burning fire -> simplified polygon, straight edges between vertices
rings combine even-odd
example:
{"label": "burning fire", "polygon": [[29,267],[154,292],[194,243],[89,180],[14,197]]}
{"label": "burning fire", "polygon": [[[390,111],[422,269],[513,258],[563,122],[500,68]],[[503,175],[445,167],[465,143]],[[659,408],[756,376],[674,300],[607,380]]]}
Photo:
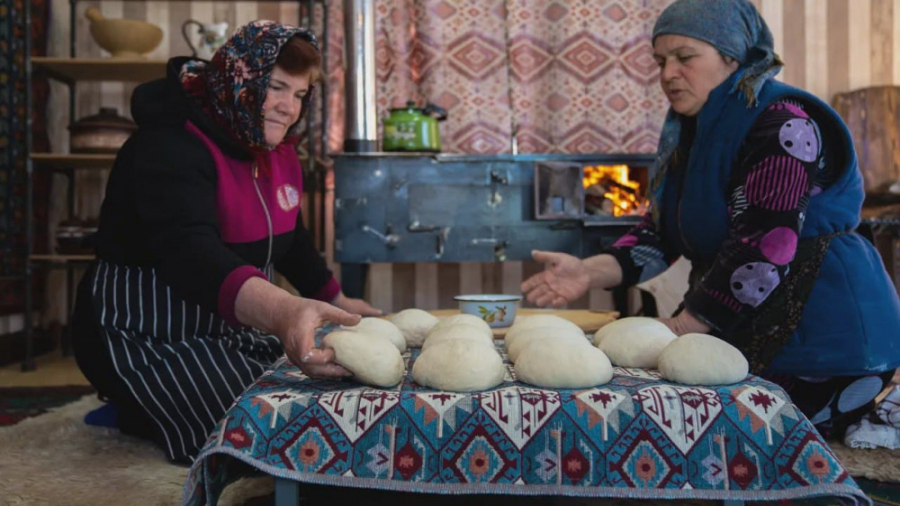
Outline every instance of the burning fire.
{"label": "burning fire", "polygon": [[[589,195],[598,196],[602,193],[602,197],[612,203],[611,215],[622,216],[638,214],[646,211],[647,201],[641,196],[640,183],[629,178],[629,167],[625,165],[600,165],[584,167],[583,185]],[[606,206],[602,207],[606,210]]]}

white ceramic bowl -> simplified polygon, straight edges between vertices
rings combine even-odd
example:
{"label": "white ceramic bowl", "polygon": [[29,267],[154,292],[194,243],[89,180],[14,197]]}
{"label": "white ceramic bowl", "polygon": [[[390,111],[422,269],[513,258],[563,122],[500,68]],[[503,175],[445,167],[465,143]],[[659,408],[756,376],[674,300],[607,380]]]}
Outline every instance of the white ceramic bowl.
{"label": "white ceramic bowl", "polygon": [[459,304],[459,309],[461,313],[474,315],[484,320],[491,328],[509,327],[515,319],[518,305],[523,296],[519,295],[489,294],[475,294],[473,295],[461,295],[453,297]]}

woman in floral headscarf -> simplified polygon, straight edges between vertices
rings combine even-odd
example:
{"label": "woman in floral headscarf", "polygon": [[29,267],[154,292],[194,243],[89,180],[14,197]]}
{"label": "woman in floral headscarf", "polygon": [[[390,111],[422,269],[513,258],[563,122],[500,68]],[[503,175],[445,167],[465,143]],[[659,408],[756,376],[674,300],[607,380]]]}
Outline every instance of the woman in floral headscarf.
{"label": "woman in floral headscarf", "polygon": [[550,268],[522,283],[529,300],[540,305],[558,305],[576,298],[592,287],[628,286],[653,277],[682,255],[692,261],[691,286],[676,317],[661,319],[676,333],[713,333],[738,347],[749,360],[753,372],[781,383],[798,406],[820,429],[842,428],[864,412],[900,363],[900,302],[875,249],[856,232],[864,191],[850,135],[840,117],[826,104],[809,93],[773,80],[783,65],[774,51],[771,33],[753,5],[748,0],[677,0],[661,14],[653,29],[654,57],[659,65],[661,86],[671,106],[662,130],[651,193],[652,211],[642,222],[602,254],[582,260],[561,253],[535,252],[534,257]]}
{"label": "woman in floral headscarf", "polygon": [[[258,21],[240,28],[209,62],[184,58],[170,59],[167,78],[143,84],[133,92],[132,113],[140,128],[120,150],[111,174],[101,212],[96,261],[80,283],[73,323],[74,349],[80,368],[102,396],[118,407],[118,425],[124,432],[154,439],[173,461],[190,461],[205,441],[208,433],[238,395],[284,353],[308,375],[339,377],[349,373],[333,363],[333,352],[314,348],[314,329],[326,320],[352,326],[363,315],[381,314],[364,301],[345,297],[303,226],[300,210],[302,172],[294,146],[298,139],[295,131],[321,70],[317,39],[307,31],[269,21]],[[299,298],[269,282],[277,270],[302,294]]]}

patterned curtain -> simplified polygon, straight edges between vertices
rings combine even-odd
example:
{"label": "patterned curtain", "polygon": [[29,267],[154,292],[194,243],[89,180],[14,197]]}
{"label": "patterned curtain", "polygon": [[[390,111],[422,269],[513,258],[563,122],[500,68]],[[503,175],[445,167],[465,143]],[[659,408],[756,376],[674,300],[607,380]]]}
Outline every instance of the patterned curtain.
{"label": "patterned curtain", "polygon": [[[377,103],[379,120],[408,100],[433,102],[449,110],[449,119],[441,125],[441,140],[445,152],[487,154],[510,153],[515,139],[519,153],[653,153],[667,105],[657,83],[657,69],[652,57],[650,35],[655,18],[672,0],[378,0],[376,25]],[[329,111],[331,124],[328,131],[329,149],[340,150],[343,133],[343,101],[342,20],[339,3],[334,2],[330,12]]]}
{"label": "patterned curtain", "polygon": [[[48,0],[4,0],[0,7],[0,146],[2,150],[0,172],[0,315],[21,312],[24,305],[24,282],[14,277],[24,274],[26,183],[25,144],[26,112],[25,90],[26,82],[25,53],[25,30],[24,1],[31,1],[32,41],[32,55],[46,55],[47,46]],[[49,174],[35,171],[34,182],[34,251],[45,252],[47,247],[47,222],[49,187]],[[46,107],[50,87],[45,79],[33,79],[32,84],[32,98],[33,146],[35,151],[48,151],[49,145],[46,129]],[[34,300],[38,303],[43,300],[43,272],[35,273]]]}

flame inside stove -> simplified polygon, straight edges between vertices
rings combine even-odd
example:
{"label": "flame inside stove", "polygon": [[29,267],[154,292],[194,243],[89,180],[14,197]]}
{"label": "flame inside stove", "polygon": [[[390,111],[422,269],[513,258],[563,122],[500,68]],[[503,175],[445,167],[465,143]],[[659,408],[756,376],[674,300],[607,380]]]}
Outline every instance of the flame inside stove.
{"label": "flame inside stove", "polygon": [[637,214],[641,214],[646,211],[647,201],[643,196],[640,183],[629,178],[629,165],[599,165],[584,167],[583,185],[588,195],[601,196],[612,204],[611,209],[613,216],[625,216]]}

